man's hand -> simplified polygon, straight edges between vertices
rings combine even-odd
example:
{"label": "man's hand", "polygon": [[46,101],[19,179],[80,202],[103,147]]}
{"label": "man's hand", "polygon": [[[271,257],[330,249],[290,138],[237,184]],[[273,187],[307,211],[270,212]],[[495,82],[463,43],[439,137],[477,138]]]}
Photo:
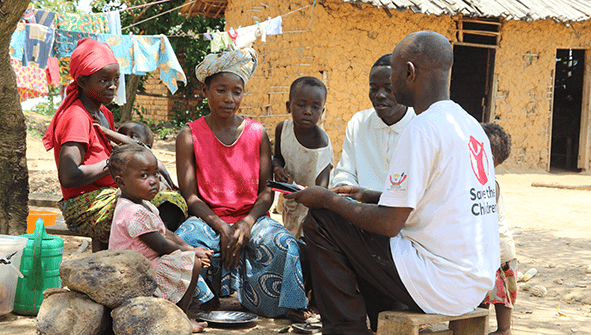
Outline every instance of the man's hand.
{"label": "man's hand", "polygon": [[349,185],[345,185],[339,186],[330,190],[342,196],[350,198],[363,203],[377,203],[382,193],[375,191],[357,186]]}
{"label": "man's hand", "polygon": [[312,186],[300,191],[284,195],[284,199],[292,199],[299,203],[300,203],[309,208],[326,208],[326,203],[332,196],[336,196],[336,194],[329,190],[325,188],[317,186]]}

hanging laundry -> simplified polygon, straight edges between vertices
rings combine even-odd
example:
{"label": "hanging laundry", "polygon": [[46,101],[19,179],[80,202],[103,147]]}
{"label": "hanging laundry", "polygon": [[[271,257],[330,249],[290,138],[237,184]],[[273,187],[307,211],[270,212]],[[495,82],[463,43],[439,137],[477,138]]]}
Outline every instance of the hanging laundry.
{"label": "hanging laundry", "polygon": [[227,32],[216,32],[211,34],[214,36],[210,44],[211,52],[214,53],[225,50],[227,48],[232,45],[232,40],[230,36],[229,36]]}
{"label": "hanging laundry", "polygon": [[64,30],[92,33],[110,33],[107,16],[103,13],[92,13],[88,14],[72,13],[56,13],[55,22],[56,28]]}
{"label": "hanging laundry", "polygon": [[44,69],[46,68],[48,59],[51,51],[54,40],[54,29],[38,24],[27,24],[25,30],[26,32],[24,45],[22,62],[23,66],[35,66]]}
{"label": "hanging laundry", "polygon": [[54,87],[58,88],[60,84],[59,65],[59,61],[58,59],[54,57],[50,57],[48,60],[48,65],[46,69],[45,70],[47,78],[47,82]]}
{"label": "hanging laundry", "polygon": [[231,28],[228,32],[228,34],[231,38],[234,42],[235,41],[238,35],[237,29],[236,31],[232,26]]}
{"label": "hanging laundry", "polygon": [[211,35],[209,28],[206,33],[202,34],[204,35],[204,39],[206,40],[210,40],[210,42],[213,38],[212,33]]}
{"label": "hanging laundry", "polygon": [[149,72],[160,68],[160,79],[168,88],[174,94],[178,88],[178,81],[182,81],[186,84],[187,80],[183,70],[179,63],[170,43],[168,39],[165,35],[156,35],[152,36],[132,36],[134,58],[133,73]]}
{"label": "hanging laundry", "polygon": [[120,66],[120,72],[123,74],[133,74],[133,49],[132,38],[128,35],[98,34],[97,40],[104,43],[108,44],[115,56]]}
{"label": "hanging laundry", "polygon": [[24,45],[26,33],[26,24],[19,22],[14,33],[13,33],[11,37],[9,49],[9,53],[11,58],[17,60],[19,63],[22,62]]}
{"label": "hanging laundry", "polygon": [[121,25],[120,12],[121,11],[118,10],[114,11],[106,12],[105,14],[107,18],[108,23],[109,31],[108,33],[114,35],[120,35],[121,33]]}
{"label": "hanging laundry", "polygon": [[85,38],[91,38],[97,40],[99,36],[95,33],[88,33],[73,31],[67,31],[59,29],[56,29],[55,34],[55,41],[52,54],[59,60],[60,84],[65,86],[69,84],[69,82],[73,80],[69,73],[69,67],[70,57],[77,44],[78,40]]}
{"label": "hanging laundry", "polygon": [[50,11],[35,9],[35,19],[37,24],[40,24],[45,26],[54,28],[54,21],[56,12]]}
{"label": "hanging laundry", "polygon": [[69,58],[76,47],[78,40],[82,39],[87,38],[98,40],[98,33],[90,33],[75,31],[68,31],[60,29],[56,29],[55,34],[55,42],[53,48],[53,55],[59,59]]}
{"label": "hanging laundry", "polygon": [[17,60],[11,59],[10,61],[16,74],[17,82],[17,90],[19,93],[21,102],[31,98],[34,98],[47,95],[49,93],[46,72],[43,70],[36,67],[26,67],[19,65]]}
{"label": "hanging laundry", "polygon": [[35,9],[32,7],[28,7],[23,14],[19,22],[26,24],[35,23],[36,23],[35,13]]}
{"label": "hanging laundry", "polygon": [[264,22],[265,25],[266,23],[267,29],[267,35],[277,35],[282,34],[282,18],[283,17],[279,16]]}
{"label": "hanging laundry", "polygon": [[266,25],[257,24],[243,28],[239,28],[237,32],[238,32],[237,37],[235,41],[235,46],[240,49],[247,47],[251,47],[253,43],[257,38],[261,38],[262,42],[266,42]]}
{"label": "hanging laundry", "polygon": [[[120,73],[119,86],[115,97],[113,102],[121,106],[126,103],[126,88],[124,68],[125,62],[122,63],[123,59],[127,60],[132,58],[130,57],[121,59],[117,58],[121,68]],[[120,11],[116,10],[117,11],[111,11],[106,13],[109,29],[110,35],[121,35],[122,31],[121,26]],[[129,47],[131,47],[131,39],[128,35]],[[113,46],[111,49],[115,51]],[[129,65],[132,64],[128,61]],[[117,57],[117,54],[114,55]],[[100,42],[100,35],[99,40]],[[127,49],[130,50],[131,48]]]}

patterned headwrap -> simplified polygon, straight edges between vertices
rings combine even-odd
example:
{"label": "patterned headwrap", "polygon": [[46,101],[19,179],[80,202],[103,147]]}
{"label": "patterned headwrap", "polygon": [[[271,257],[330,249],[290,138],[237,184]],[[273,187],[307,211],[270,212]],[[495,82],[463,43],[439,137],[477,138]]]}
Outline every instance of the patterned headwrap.
{"label": "patterned headwrap", "polygon": [[236,74],[243,79],[245,85],[252,76],[257,68],[258,62],[256,51],[250,47],[238,50],[227,51],[217,54],[208,54],[205,58],[195,69],[197,79],[201,82],[205,82],[205,78],[221,72],[228,72]]}
{"label": "patterned headwrap", "polygon": [[48,151],[53,148],[55,124],[56,119],[71,105],[78,99],[79,92],[77,80],[77,76],[87,76],[92,74],[111,64],[118,64],[113,52],[107,44],[99,42],[95,40],[86,38],[78,41],[77,46],[71,55],[70,64],[70,74],[74,80],[67,86],[66,90],[67,96],[57,109],[43,138],[43,144]]}

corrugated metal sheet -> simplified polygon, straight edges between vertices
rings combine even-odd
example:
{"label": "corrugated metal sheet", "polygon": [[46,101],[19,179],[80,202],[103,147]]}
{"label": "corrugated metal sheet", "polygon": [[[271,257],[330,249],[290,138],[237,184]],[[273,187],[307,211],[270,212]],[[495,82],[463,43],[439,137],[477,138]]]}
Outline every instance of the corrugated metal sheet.
{"label": "corrugated metal sheet", "polygon": [[416,13],[421,13],[429,15],[456,15],[461,14],[466,16],[481,17],[497,17],[509,20],[523,20],[530,21],[552,19],[559,22],[578,21],[584,21],[591,18],[591,0],[343,0],[343,2],[356,3],[366,3],[378,7],[385,7],[389,10],[411,10]]}

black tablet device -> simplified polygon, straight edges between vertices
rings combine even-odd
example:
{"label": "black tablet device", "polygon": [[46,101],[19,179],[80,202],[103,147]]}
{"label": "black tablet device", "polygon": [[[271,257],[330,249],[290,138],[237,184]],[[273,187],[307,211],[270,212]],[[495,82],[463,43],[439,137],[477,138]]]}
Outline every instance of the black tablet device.
{"label": "black tablet device", "polygon": [[284,193],[291,193],[296,192],[302,190],[302,189],[295,186],[297,185],[280,182],[269,180],[267,180],[267,186],[272,188],[273,191],[276,191]]}

